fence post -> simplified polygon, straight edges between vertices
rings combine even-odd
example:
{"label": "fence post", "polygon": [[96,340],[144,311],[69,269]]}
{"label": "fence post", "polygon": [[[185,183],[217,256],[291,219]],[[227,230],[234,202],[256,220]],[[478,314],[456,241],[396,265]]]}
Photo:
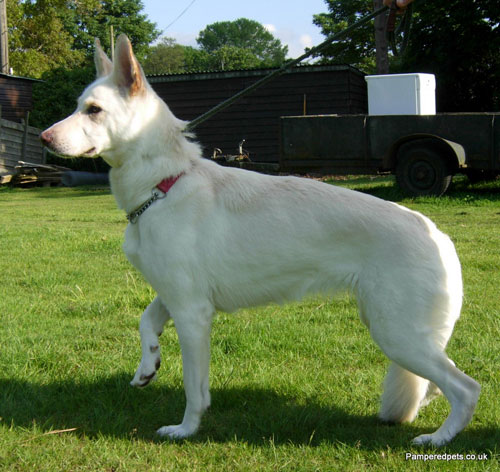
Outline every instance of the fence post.
{"label": "fence post", "polygon": [[26,161],[27,147],[28,128],[29,122],[29,111],[26,111],[25,119],[23,120],[24,122],[23,138],[22,142],[21,155],[21,160]]}
{"label": "fence post", "polygon": [[0,143],[1,145],[1,141],[3,136],[2,127],[3,129],[2,122],[2,106],[0,103]]}

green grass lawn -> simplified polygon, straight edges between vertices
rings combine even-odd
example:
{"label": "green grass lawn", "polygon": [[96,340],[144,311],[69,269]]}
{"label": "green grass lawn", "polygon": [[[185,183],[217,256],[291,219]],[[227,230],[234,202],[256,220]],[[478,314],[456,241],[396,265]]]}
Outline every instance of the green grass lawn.
{"label": "green grass lawn", "polygon": [[[465,287],[464,309],[447,351],[459,367],[482,384],[482,392],[476,413],[468,428],[442,449],[412,447],[411,438],[439,427],[450,410],[442,397],[424,409],[414,423],[392,426],[379,423],[377,416],[382,382],[388,363],[358,319],[355,302],[344,296],[333,300],[313,298],[300,303],[243,310],[234,315],[220,314],[213,323],[211,377],[212,404],[196,437],[172,443],[154,436],[156,428],[181,421],[184,405],[180,351],[172,325],[161,337],[163,360],[157,382],[142,390],[128,386],[140,359],[138,324],[141,313],[155,295],[142,278],[127,262],[121,248],[126,221],[108,191],[96,189],[0,189],[0,471],[113,471],[236,470],[253,471],[464,470],[498,470],[500,436],[499,311],[500,263],[500,182],[469,187],[459,178],[444,198],[404,199],[391,178],[352,178],[333,182],[398,202],[429,216],[454,240],[462,262]],[[487,461],[406,460],[406,454],[487,454]]]}

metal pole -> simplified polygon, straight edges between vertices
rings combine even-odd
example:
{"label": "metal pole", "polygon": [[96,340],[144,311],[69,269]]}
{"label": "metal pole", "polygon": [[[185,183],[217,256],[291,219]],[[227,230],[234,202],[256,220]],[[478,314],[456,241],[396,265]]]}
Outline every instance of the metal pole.
{"label": "metal pole", "polygon": [[320,52],[328,46],[334,41],[342,37],[347,35],[352,31],[363,25],[379,15],[387,11],[390,7],[384,6],[371,13],[366,15],[356,22],[339,32],[331,36],[317,46],[309,50],[297,58],[292,60],[288,61],[278,69],[275,70],[228,99],[222,102],[190,122],[187,126],[187,130],[192,130],[197,126],[211,117],[234,103],[234,102],[270,81],[276,77],[281,75],[307,58]]}
{"label": "metal pole", "polygon": [[111,57],[111,61],[114,62],[114,29],[113,25],[110,25],[110,39]]}

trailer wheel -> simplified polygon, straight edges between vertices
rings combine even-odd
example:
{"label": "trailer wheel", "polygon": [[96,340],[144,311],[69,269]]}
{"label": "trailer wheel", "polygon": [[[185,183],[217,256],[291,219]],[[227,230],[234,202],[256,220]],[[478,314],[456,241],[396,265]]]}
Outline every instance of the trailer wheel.
{"label": "trailer wheel", "polygon": [[429,145],[425,145],[421,143],[407,143],[401,147],[398,153],[398,157],[396,169],[396,179],[398,184],[405,192],[411,196],[429,196],[427,195],[439,196],[445,193],[451,183],[452,177],[452,173],[445,158]]}

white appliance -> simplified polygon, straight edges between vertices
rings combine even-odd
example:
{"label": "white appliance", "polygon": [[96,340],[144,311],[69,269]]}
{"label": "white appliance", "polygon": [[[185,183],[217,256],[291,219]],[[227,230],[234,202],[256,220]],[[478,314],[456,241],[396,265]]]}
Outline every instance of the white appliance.
{"label": "white appliance", "polygon": [[436,83],[434,74],[411,73],[407,74],[374,75],[365,77],[368,88],[368,103],[369,115],[432,115],[436,114],[435,94]]}

